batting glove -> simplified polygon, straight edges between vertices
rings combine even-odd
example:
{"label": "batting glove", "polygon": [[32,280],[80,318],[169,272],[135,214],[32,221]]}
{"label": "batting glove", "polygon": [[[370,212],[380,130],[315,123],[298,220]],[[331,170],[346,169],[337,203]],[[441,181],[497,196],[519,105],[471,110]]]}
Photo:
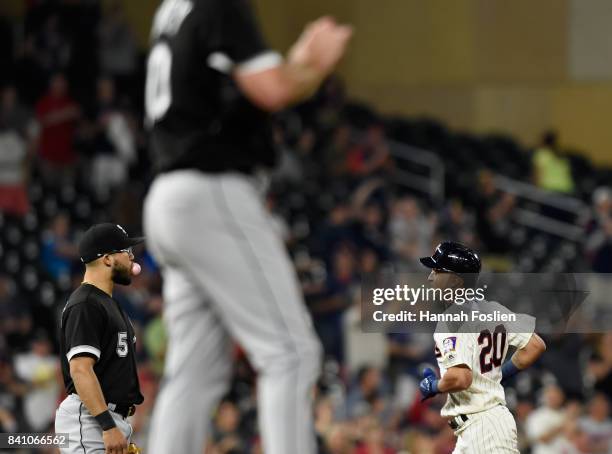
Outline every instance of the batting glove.
{"label": "batting glove", "polygon": [[423,397],[421,401],[428,399],[435,396],[438,392],[438,379],[434,371],[430,368],[426,368],[423,372],[423,378],[419,385],[419,389]]}

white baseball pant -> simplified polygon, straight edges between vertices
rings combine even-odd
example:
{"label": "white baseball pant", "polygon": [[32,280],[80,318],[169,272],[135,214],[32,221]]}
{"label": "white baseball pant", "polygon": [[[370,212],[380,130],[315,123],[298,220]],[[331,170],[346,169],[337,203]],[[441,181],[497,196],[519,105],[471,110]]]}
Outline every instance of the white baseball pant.
{"label": "white baseball pant", "polygon": [[468,421],[455,432],[458,438],[453,454],[496,454],[500,453],[507,454],[520,454],[517,445],[517,432],[515,420],[506,406],[498,405],[491,409],[468,415]]}

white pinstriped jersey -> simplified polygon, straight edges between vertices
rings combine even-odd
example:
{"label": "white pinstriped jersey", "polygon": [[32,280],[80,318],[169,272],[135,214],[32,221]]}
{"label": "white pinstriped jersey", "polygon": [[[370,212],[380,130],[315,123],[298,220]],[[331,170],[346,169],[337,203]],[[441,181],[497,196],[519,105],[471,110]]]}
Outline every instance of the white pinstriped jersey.
{"label": "white pinstriped jersey", "polygon": [[[535,323],[532,317],[517,314],[519,322],[464,322],[459,329],[449,329],[448,324],[444,322],[439,322],[434,337],[436,355],[441,377],[453,366],[465,365],[471,369],[473,377],[471,386],[466,390],[448,394],[447,400],[441,412],[442,417],[449,417],[480,412],[500,404],[505,405],[505,394],[501,382],[501,368],[510,345],[520,349],[527,344],[532,334]],[[501,313],[513,314],[497,302],[479,302],[471,302],[468,311],[477,310],[483,313],[492,313],[497,310]]]}

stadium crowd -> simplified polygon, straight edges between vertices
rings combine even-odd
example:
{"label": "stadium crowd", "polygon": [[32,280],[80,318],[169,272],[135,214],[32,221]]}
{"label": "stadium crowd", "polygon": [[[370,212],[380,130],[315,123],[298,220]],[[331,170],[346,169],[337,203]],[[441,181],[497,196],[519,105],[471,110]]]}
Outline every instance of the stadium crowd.
{"label": "stadium crowd", "polygon": [[[419,402],[417,384],[422,368],[436,363],[430,334],[364,333],[360,327],[360,285],[364,276],[382,271],[421,272],[418,258],[430,254],[433,246],[443,238],[460,241],[483,253],[485,268],[490,262],[510,271],[518,266],[510,242],[515,197],[494,187],[492,170],[483,167],[463,169],[477,191],[449,193],[441,204],[395,183],[393,176],[399,165],[391,151],[387,119],[367,110],[351,108],[340,80],[331,78],[315,99],[278,116],[275,127],[279,158],[266,200],[276,230],[284,239],[295,263],[307,303],[326,355],[315,397],[316,426],[321,454],[450,454],[455,436],[439,414],[444,397]],[[4,66],[0,103],[0,205],[2,224],[0,283],[0,425],[2,432],[44,432],[52,430],[55,410],[64,395],[57,351],[57,321],[67,295],[81,282],[83,268],[75,251],[79,236],[91,223],[111,220],[124,226],[129,233],[140,233],[141,202],[151,177],[146,134],[142,124],[143,56],[117,1],[103,12],[98,2],[30,2],[22,23],[0,19]],[[508,405],[516,416],[522,453],[612,453],[612,332],[607,334],[547,336],[548,352],[534,368],[517,376],[507,388]],[[117,287],[114,297],[125,307],[138,333],[139,376],[145,400],[132,419],[137,443],[145,446],[148,421],[163,371],[165,343],[160,277],[154,262],[145,250],[137,259],[144,269],[130,287]],[[204,451],[209,454],[261,453],[256,424],[255,375],[237,344],[232,388],[214,413],[212,437]],[[580,224],[585,228],[574,271],[612,271],[612,191],[602,186],[593,193],[593,213]],[[570,162],[561,152],[551,134],[525,158],[530,170],[523,178],[545,189],[570,194],[577,191]],[[37,262],[32,274],[8,252],[12,247]],[[37,241],[30,247],[24,239],[33,234]]]}

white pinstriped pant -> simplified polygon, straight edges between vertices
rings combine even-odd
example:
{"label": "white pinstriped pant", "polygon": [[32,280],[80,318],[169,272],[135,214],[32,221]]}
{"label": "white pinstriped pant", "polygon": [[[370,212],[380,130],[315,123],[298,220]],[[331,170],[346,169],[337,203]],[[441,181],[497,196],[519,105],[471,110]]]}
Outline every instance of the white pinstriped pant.
{"label": "white pinstriped pant", "polygon": [[246,351],[258,374],[258,416],[265,454],[315,454],[311,396],[312,387],[319,373],[321,349],[305,307],[294,270],[282,241],[276,236],[252,178],[238,174],[207,175],[193,170],[181,170],[157,176],[145,201],[144,223],[148,246],[161,267],[164,283],[164,316],[169,338],[163,386],[156,403],[146,450],[148,454],[201,453],[211,412],[228,385],[230,369],[229,336],[235,338]]}
{"label": "white pinstriped pant", "polygon": [[469,419],[465,426],[458,429],[455,433],[458,438],[453,454],[495,454],[499,453],[508,454],[519,454],[517,443],[517,432],[515,420],[507,407],[499,405],[485,411],[468,415]]}

